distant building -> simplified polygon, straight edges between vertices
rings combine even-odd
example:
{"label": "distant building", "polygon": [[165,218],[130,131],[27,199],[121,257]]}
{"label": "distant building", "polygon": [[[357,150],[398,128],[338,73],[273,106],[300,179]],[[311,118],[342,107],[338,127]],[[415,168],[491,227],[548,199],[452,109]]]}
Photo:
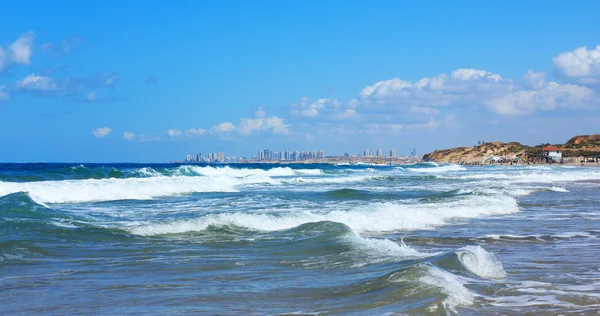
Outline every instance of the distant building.
{"label": "distant building", "polygon": [[217,155],[217,161],[220,163],[224,163],[225,161],[225,156],[223,152],[219,152]]}
{"label": "distant building", "polygon": [[344,157],[350,157],[350,154],[347,152],[345,152],[344,155]]}
{"label": "distant building", "polygon": [[378,149],[376,153],[376,156],[379,157],[383,157],[383,151],[380,149]]}
{"label": "distant building", "polygon": [[562,158],[562,154],[564,151],[564,149],[556,147],[557,146],[547,146],[542,149],[542,155],[550,158],[554,161],[560,161]]}
{"label": "distant building", "polygon": [[370,151],[367,149],[364,150],[364,155],[365,157],[369,157],[370,155]]}
{"label": "distant building", "polygon": [[324,154],[323,150],[319,150],[317,154],[317,158],[324,158]]}
{"label": "distant building", "polygon": [[396,156],[396,151],[395,149],[391,149],[390,152],[390,156],[391,158],[395,158]]}

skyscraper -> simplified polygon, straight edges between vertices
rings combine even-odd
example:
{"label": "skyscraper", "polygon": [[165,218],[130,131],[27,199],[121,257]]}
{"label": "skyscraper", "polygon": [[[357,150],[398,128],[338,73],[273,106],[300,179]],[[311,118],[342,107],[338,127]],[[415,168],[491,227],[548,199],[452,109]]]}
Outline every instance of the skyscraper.
{"label": "skyscraper", "polygon": [[370,155],[370,151],[367,149],[364,150],[364,155],[365,157],[369,157]]}
{"label": "skyscraper", "polygon": [[217,159],[219,163],[224,163],[225,161],[225,156],[223,152],[219,152],[217,156]]}
{"label": "skyscraper", "polygon": [[383,155],[383,151],[380,149],[378,149],[376,153],[377,157],[382,157]]}
{"label": "skyscraper", "polygon": [[324,154],[323,150],[319,150],[317,154],[317,158],[324,158]]}
{"label": "skyscraper", "polygon": [[395,149],[391,149],[390,152],[390,156],[391,158],[395,158],[396,156],[396,151]]}

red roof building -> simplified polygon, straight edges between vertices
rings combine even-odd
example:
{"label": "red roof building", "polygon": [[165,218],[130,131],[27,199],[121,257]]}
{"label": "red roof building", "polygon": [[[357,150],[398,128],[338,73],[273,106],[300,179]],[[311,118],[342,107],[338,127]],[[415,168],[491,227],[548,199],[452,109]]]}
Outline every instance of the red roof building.
{"label": "red roof building", "polygon": [[542,149],[542,151],[553,151],[560,152],[558,151],[563,151],[566,149],[555,147],[557,146],[553,146],[549,145],[551,146],[547,146]]}

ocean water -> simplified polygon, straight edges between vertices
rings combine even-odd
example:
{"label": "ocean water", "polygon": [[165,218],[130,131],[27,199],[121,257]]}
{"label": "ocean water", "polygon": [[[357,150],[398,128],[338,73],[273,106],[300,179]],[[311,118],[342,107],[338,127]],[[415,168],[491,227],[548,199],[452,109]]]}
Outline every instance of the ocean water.
{"label": "ocean water", "polygon": [[2,306],[4,314],[220,314],[246,315],[311,314],[371,315],[390,314],[553,314],[570,313],[597,314],[600,308],[600,168],[436,165],[432,163],[400,166],[308,165],[238,165],[222,166],[159,164],[0,164],[0,245],[3,283]]}

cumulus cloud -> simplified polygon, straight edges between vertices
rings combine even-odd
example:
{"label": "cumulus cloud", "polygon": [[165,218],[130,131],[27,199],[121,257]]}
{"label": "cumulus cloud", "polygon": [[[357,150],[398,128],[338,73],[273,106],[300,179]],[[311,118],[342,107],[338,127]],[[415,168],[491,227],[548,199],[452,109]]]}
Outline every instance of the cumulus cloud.
{"label": "cumulus cloud", "polygon": [[101,127],[103,128],[98,128],[93,130],[92,133],[93,136],[97,138],[103,138],[112,132],[111,128],[107,127]]}
{"label": "cumulus cloud", "polygon": [[0,101],[6,101],[10,100],[10,96],[8,92],[6,92],[6,86],[0,86]]}
{"label": "cumulus cloud", "polygon": [[336,99],[321,98],[311,103],[308,97],[302,97],[299,103],[292,103],[291,108],[291,112],[293,116],[308,118],[331,119],[338,120],[355,119],[359,117],[359,113],[355,110],[356,104],[355,102],[349,102],[344,104]]}
{"label": "cumulus cloud", "polygon": [[168,136],[171,137],[175,137],[180,135],[183,133],[179,130],[175,129],[169,129],[167,132]]}
{"label": "cumulus cloud", "polygon": [[201,128],[196,128],[198,129],[192,128],[185,130],[185,135],[189,137],[194,136],[200,136],[204,134],[205,134],[206,130]]}
{"label": "cumulus cloud", "polygon": [[553,61],[556,72],[560,75],[569,78],[582,79],[582,82],[598,82],[600,79],[600,44],[594,49],[587,50],[589,49],[586,47],[580,47],[572,51],[560,53],[559,55],[553,58]]}
{"label": "cumulus cloud", "polygon": [[259,108],[255,113],[255,117],[262,118],[266,117],[266,112],[261,108],[263,107],[259,107]]}
{"label": "cumulus cloud", "polygon": [[553,110],[557,108],[569,108],[574,109],[587,107],[597,98],[593,90],[586,87],[571,84],[561,85],[555,82],[550,82],[540,89],[536,90],[522,90],[507,94],[501,97],[489,100],[485,103],[491,110],[499,114],[506,115],[522,115],[529,114],[537,110]]}
{"label": "cumulus cloud", "polygon": [[7,49],[0,47],[0,72],[5,71],[12,64],[21,65],[26,66],[30,64],[30,60],[32,55],[32,49],[35,36],[33,32],[28,32],[21,35],[16,41],[9,45]]}
{"label": "cumulus cloud", "polygon": [[228,133],[234,131],[236,128],[236,126],[230,122],[224,122],[220,124],[211,128],[211,132],[216,133]]}
{"label": "cumulus cloud", "polygon": [[136,135],[134,133],[128,132],[124,132],[123,137],[126,140],[130,141],[135,139]]}
{"label": "cumulus cloud", "polygon": [[32,91],[43,92],[48,92],[60,90],[58,83],[52,78],[48,76],[40,76],[35,74],[31,74],[27,76],[22,80],[16,82],[15,87],[20,90]]}
{"label": "cumulus cloud", "polygon": [[284,119],[276,116],[268,117],[260,116],[267,114],[263,111],[261,109],[256,118],[241,118],[240,123],[236,126],[230,122],[224,122],[211,128],[211,132],[218,134],[237,132],[239,135],[246,136],[254,132],[265,131],[270,131],[276,134],[287,134],[291,125],[285,124]]}
{"label": "cumulus cloud", "polygon": [[450,75],[442,74],[429,78],[423,78],[414,83],[396,78],[378,82],[363,89],[359,94],[359,102],[366,105],[373,104],[377,105],[388,104],[411,106],[447,106],[459,101],[475,99],[477,95],[490,95],[501,94],[514,89],[512,80],[503,78],[499,75],[482,70],[470,69],[456,69]]}
{"label": "cumulus cloud", "polygon": [[396,78],[378,82],[363,89],[359,94],[358,104],[364,113],[367,109],[381,109],[406,108],[410,112],[426,114],[436,116],[439,112],[439,108],[448,107],[477,109],[481,106],[497,114],[504,115],[524,115],[533,113],[537,111],[547,111],[563,107],[578,108],[586,108],[598,100],[598,96],[589,88],[582,86],[570,84],[561,84],[554,82],[546,82],[546,74],[539,72],[528,71],[521,82],[503,78],[499,75],[481,70],[469,69],[459,69],[454,71],[450,75],[442,74],[429,78],[425,78],[413,83]]}
{"label": "cumulus cloud", "polygon": [[529,87],[533,89],[538,89],[544,87],[544,86],[546,82],[546,74],[542,72],[535,72],[531,70],[530,70],[525,74],[524,78],[527,84],[529,84]]}
{"label": "cumulus cloud", "polygon": [[265,131],[269,130],[276,134],[287,134],[289,131],[289,125],[285,124],[282,118],[275,116],[266,118],[265,117],[249,118],[244,118],[240,119],[240,123],[237,129],[239,134],[243,135],[247,135],[255,131]]}

